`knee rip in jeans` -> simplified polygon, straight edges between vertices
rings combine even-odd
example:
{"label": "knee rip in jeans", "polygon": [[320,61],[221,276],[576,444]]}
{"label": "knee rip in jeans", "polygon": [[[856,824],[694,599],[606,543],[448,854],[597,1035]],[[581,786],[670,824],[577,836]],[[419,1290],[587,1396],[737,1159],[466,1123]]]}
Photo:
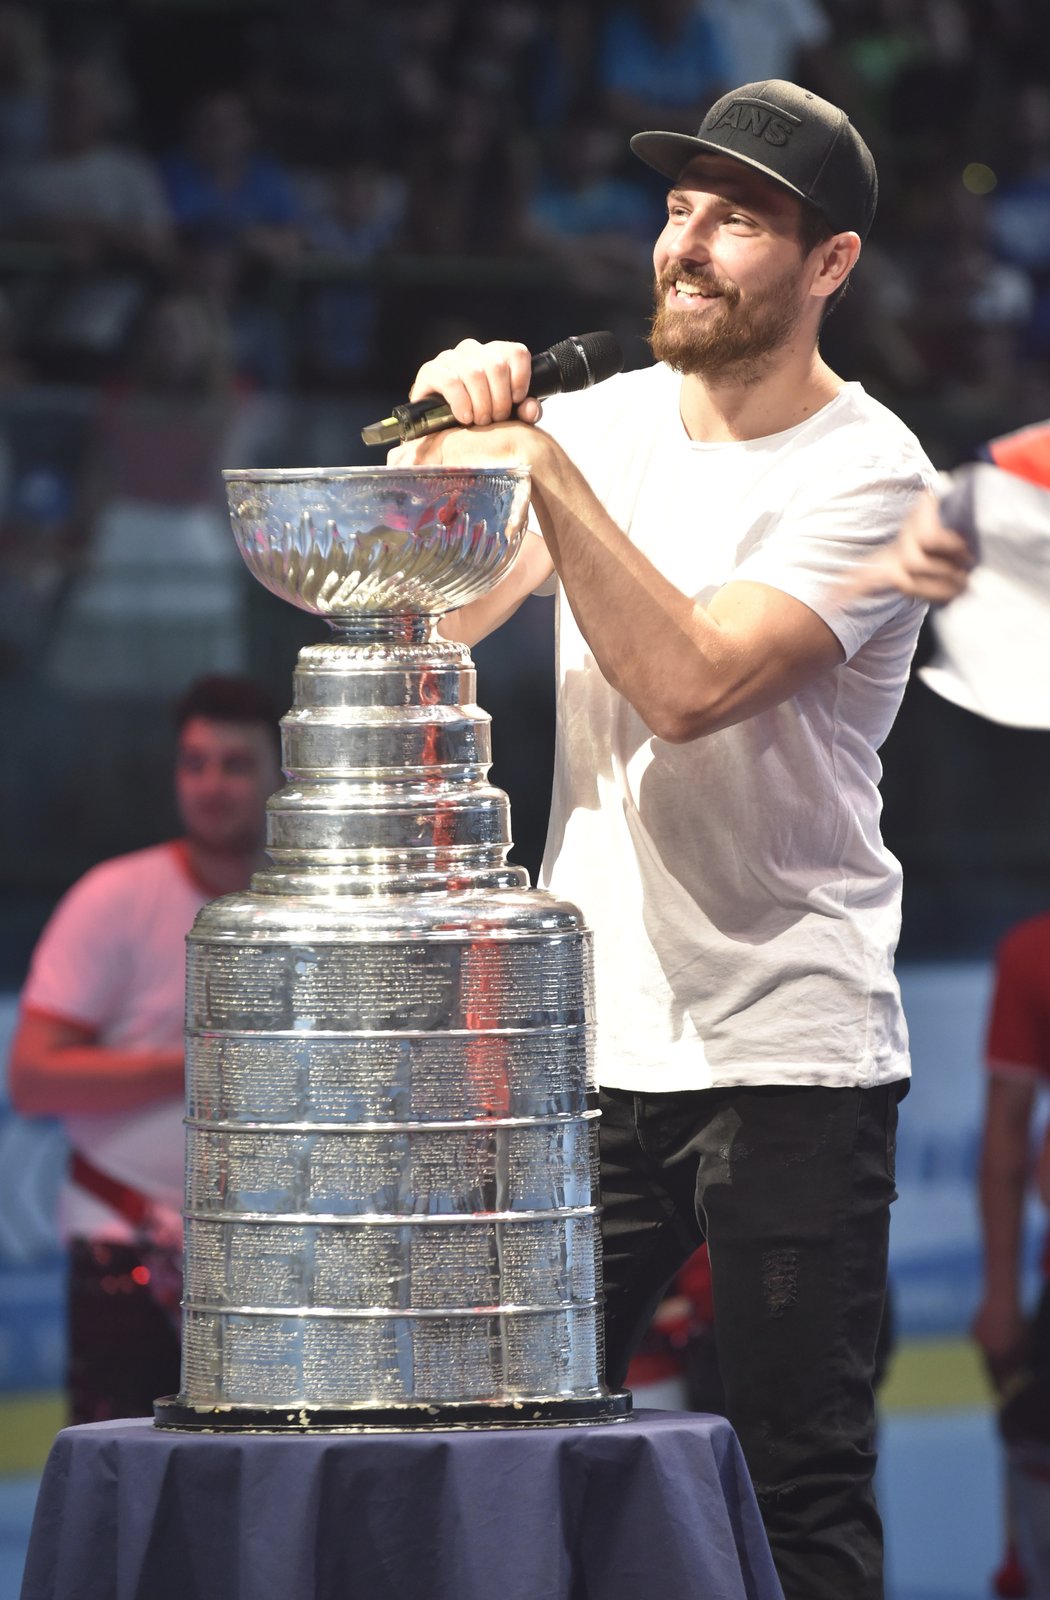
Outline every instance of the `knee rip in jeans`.
{"label": "knee rip in jeans", "polygon": [[767,1251],[762,1260],[762,1282],[766,1312],[772,1317],[779,1317],[795,1303],[797,1297],[798,1279],[798,1255],[794,1250]]}

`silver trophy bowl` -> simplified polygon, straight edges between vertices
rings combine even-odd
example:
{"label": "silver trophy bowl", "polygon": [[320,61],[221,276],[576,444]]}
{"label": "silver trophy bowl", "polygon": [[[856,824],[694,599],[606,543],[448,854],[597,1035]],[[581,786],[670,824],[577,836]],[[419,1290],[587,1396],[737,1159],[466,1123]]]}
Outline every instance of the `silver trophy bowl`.
{"label": "silver trophy bowl", "polygon": [[300,608],[334,620],[376,613],[438,617],[483,595],[506,573],[518,553],[528,508],[530,476],[527,468],[350,468],[323,470],[225,471],[232,526],[239,549],[250,571],[266,588]]}
{"label": "silver trophy bowl", "polygon": [[436,633],[440,615],[485,593],[511,566],[520,545],[530,491],[527,468],[226,472],[233,531],[249,568],[272,592],[328,620],[334,636],[299,653],[292,706],[281,722],[285,786],[267,802],[267,867],[246,891],[209,902],[188,935],[186,1028],[187,1134],[182,1390],[154,1408],[159,1427],[288,1430],[608,1422],[628,1415],[630,1397],[605,1388],[590,934],[577,907],[530,887],[526,871],[512,862],[508,797],[488,783],[491,720],[476,702],[476,674],[467,648]]}

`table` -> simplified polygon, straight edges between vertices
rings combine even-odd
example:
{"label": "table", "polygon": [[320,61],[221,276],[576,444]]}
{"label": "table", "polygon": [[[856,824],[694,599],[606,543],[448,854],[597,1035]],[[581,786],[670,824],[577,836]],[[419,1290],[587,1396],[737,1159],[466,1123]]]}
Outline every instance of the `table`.
{"label": "table", "polygon": [[645,1600],[783,1600],[736,1435],[723,1419],[705,1415],[641,1410],[627,1421],[598,1425],[337,1435],[207,1434],[156,1430],[148,1418],[65,1427],[56,1437],[42,1479],[28,1550],[21,1600]]}

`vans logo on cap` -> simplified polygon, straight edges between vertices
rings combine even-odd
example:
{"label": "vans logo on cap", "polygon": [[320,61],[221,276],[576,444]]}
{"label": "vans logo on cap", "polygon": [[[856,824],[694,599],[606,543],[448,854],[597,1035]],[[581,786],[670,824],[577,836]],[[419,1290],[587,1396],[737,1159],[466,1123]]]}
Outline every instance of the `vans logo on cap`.
{"label": "vans logo on cap", "polygon": [[800,119],[780,110],[774,110],[760,101],[744,100],[734,100],[713,125],[713,130],[724,127],[730,127],[738,131],[745,132],[774,146],[786,145],[795,127],[802,125]]}

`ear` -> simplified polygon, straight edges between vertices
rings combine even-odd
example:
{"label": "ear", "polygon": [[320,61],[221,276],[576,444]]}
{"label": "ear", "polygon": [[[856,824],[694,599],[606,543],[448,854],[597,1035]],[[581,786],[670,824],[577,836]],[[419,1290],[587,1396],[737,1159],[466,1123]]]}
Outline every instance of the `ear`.
{"label": "ear", "polygon": [[826,298],[833,294],[845,283],[861,252],[861,240],[857,233],[849,231],[832,235],[815,248],[811,257],[811,293],[820,298]]}

